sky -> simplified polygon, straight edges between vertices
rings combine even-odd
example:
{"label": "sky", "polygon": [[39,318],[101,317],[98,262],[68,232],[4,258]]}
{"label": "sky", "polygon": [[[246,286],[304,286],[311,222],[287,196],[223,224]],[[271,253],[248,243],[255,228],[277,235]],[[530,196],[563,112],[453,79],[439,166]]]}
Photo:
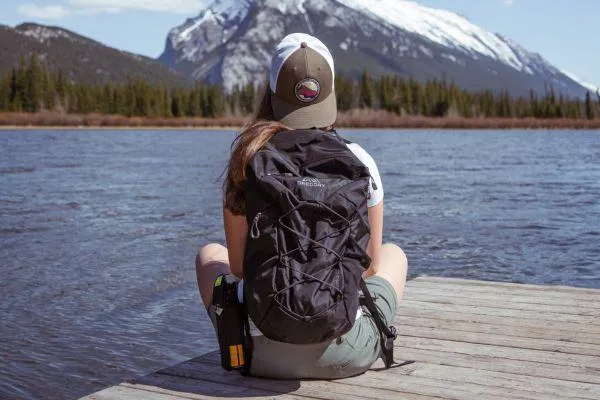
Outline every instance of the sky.
{"label": "sky", "polygon": [[[529,50],[539,53],[554,65],[573,74],[581,80],[600,87],[600,44],[598,30],[600,23],[600,0],[418,0],[422,5],[449,10],[458,13],[483,28],[511,38]],[[0,0],[0,24],[14,26],[24,22],[35,22],[63,27],[113,47],[152,57],[158,57],[164,49],[165,40],[170,29],[181,24],[188,18],[196,16],[204,3],[211,0]]]}

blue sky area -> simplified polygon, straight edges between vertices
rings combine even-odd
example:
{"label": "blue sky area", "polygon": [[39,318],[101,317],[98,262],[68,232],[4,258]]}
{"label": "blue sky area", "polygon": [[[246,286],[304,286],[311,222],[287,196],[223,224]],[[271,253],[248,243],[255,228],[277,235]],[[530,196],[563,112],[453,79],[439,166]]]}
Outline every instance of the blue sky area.
{"label": "blue sky area", "polygon": [[[582,80],[600,87],[600,43],[598,39],[598,27],[600,23],[600,0],[419,0],[419,4],[448,10],[461,14],[483,28],[510,37],[528,49],[539,53],[557,67],[569,71]],[[195,16],[206,0],[1,0],[0,5],[0,23],[13,26],[26,21],[31,21],[64,27],[114,47],[156,58],[162,52],[167,34],[170,29],[184,22],[186,18]]]}

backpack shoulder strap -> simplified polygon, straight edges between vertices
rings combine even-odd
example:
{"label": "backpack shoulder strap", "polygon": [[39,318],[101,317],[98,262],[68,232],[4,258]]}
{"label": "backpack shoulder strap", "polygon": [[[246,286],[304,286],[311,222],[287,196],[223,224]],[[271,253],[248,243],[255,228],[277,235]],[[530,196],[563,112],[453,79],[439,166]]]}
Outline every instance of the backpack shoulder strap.
{"label": "backpack shoulder strap", "polygon": [[329,132],[329,133],[333,135],[343,142],[344,144],[349,145],[347,144],[352,144],[353,142],[343,137],[334,129]]}
{"label": "backpack shoulder strap", "polygon": [[361,279],[360,285],[363,295],[361,298],[361,305],[364,305],[370,313],[380,333],[380,340],[383,357],[383,359],[386,369],[392,367],[392,365],[396,363],[393,356],[393,347],[394,341],[397,337],[396,329],[394,325],[387,326],[384,321],[379,309],[377,308],[364,279]]}
{"label": "backpack shoulder strap", "polygon": [[330,132],[316,129],[299,129],[297,130],[286,130],[276,133],[269,141],[269,143],[278,149],[294,148],[296,145],[309,144],[319,141],[327,140],[329,143],[337,141],[341,144],[348,143],[347,141],[340,136],[337,132],[333,131]]}

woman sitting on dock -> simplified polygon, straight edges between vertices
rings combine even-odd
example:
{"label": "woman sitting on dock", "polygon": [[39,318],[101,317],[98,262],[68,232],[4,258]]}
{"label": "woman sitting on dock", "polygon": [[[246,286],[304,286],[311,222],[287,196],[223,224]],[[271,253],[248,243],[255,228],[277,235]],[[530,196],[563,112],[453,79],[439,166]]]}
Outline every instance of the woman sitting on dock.
{"label": "woman sitting on dock", "polygon": [[[316,131],[323,133],[327,141],[339,137],[333,128],[337,115],[336,98],[334,90],[334,69],[332,56],[324,44],[310,35],[296,33],[286,36],[277,46],[270,68],[270,81],[254,122],[241,132],[234,143],[224,187],[224,225],[227,247],[213,243],[202,247],[196,257],[196,272],[201,297],[213,322],[220,311],[212,304],[215,281],[221,275],[233,275],[250,285],[253,281],[248,278],[248,268],[254,268],[256,264],[248,264],[255,253],[246,248],[268,229],[269,218],[260,220],[262,213],[246,215],[249,198],[247,170],[251,161],[273,138],[286,136],[283,132]],[[262,321],[252,319],[259,331],[254,330],[252,337],[253,347],[250,375],[275,378],[312,378],[329,379],[346,377],[366,372],[382,353],[380,344],[381,330],[367,308],[358,304],[344,335],[323,342],[299,344],[297,339],[290,342],[276,340],[260,331]],[[359,161],[367,172],[368,187],[363,206],[368,225],[364,234],[364,248],[368,257],[356,257],[362,268],[356,282],[362,274],[375,305],[386,326],[392,324],[397,306],[403,294],[407,271],[407,260],[403,251],[394,244],[382,244],[383,220],[383,187],[377,167],[372,157],[357,144],[335,139]],[[318,190],[329,190],[317,177],[293,181],[298,184],[294,192],[318,194]],[[241,303],[254,299],[241,289],[238,296]],[[350,237],[347,241],[360,242],[359,238]],[[349,250],[339,259],[351,257]],[[314,253],[319,255],[319,243]],[[331,254],[328,248],[322,255]],[[260,197],[252,195],[252,202]],[[332,283],[322,283],[329,288]],[[346,271],[343,279],[349,279]]]}

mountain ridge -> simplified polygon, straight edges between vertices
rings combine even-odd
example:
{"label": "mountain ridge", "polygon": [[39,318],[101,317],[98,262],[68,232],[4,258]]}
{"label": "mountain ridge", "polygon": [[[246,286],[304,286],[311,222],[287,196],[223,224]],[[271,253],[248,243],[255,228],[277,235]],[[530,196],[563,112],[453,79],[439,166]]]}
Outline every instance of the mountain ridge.
{"label": "mountain ridge", "polygon": [[515,41],[500,34],[491,33],[453,12],[423,6],[413,1],[399,0],[211,0],[195,18],[190,18],[170,31],[159,60],[171,67],[206,82],[224,84],[228,89],[237,83],[244,84],[263,80],[273,46],[285,34],[300,31],[311,33],[323,40],[333,53],[339,73],[356,77],[366,68],[378,75],[384,73],[413,76],[420,80],[446,78],[469,90],[491,89],[496,91],[507,90],[514,95],[527,95],[530,89],[542,94],[551,87],[558,92],[575,97],[582,97],[587,89],[571,74],[566,74],[543,58],[540,54],[529,51]]}
{"label": "mountain ridge", "polygon": [[73,81],[86,81],[91,83],[124,82],[131,77],[140,77],[153,84],[165,84],[169,86],[190,86],[196,79],[211,84],[221,84],[230,89],[237,84],[264,83],[270,57],[275,43],[287,33],[302,31],[313,34],[323,40],[332,51],[339,75],[358,78],[366,68],[372,75],[391,74],[415,78],[422,82],[433,78],[451,81],[468,90],[491,89],[495,91],[508,90],[512,95],[527,96],[530,88],[542,95],[551,87],[556,91],[572,97],[583,97],[586,91],[596,92],[599,87],[582,81],[572,74],[551,64],[540,54],[529,50],[503,34],[485,31],[466,18],[450,11],[424,7],[413,1],[401,0],[208,0],[196,17],[186,18],[183,24],[171,29],[166,39],[163,53],[156,59],[111,47],[62,27],[25,22],[14,27],[0,23],[0,76],[18,65],[20,56],[35,53],[52,69],[67,71]]}
{"label": "mountain ridge", "polygon": [[172,86],[186,86],[191,85],[192,79],[168,68],[163,64],[152,58],[117,49],[59,26],[44,25],[30,22],[25,22],[13,27],[0,24],[0,76],[9,73],[11,69],[17,67],[22,56],[28,58],[30,54],[34,53],[52,70],[62,70],[73,81],[104,84],[110,82],[125,82],[131,78],[142,78],[153,84],[163,83]]}

